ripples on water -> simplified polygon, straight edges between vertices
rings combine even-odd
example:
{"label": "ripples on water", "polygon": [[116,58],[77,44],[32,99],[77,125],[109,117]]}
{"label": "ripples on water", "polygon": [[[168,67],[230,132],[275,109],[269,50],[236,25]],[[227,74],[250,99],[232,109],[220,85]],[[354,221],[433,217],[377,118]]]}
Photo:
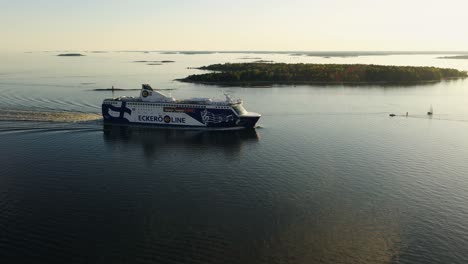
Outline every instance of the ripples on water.
{"label": "ripples on water", "polygon": [[[466,82],[450,82],[412,88],[352,87],[308,87],[228,88],[229,92],[244,98],[247,109],[263,113],[258,129],[238,131],[167,130],[104,126],[99,111],[100,102],[113,94],[92,89],[105,89],[113,85],[130,89],[142,82],[151,82],[155,87],[171,89],[176,97],[223,95],[217,88],[184,84],[173,84],[166,80],[187,75],[187,67],[227,61],[226,55],[156,55],[114,54],[97,54],[106,59],[105,66],[93,73],[87,69],[101,60],[92,56],[81,58],[72,65],[53,66],[65,58],[47,57],[40,60],[49,70],[24,74],[3,74],[0,83],[0,260],[8,263],[173,263],[466,263],[468,201],[468,156]],[[155,68],[133,63],[132,60],[156,60],[173,59],[176,63]],[[262,55],[262,59],[289,61],[288,55]],[[393,64],[396,58],[388,55],[387,59],[367,57],[364,61],[383,60]],[[436,113],[430,119],[424,114],[432,103]],[[136,95],[131,91],[117,91],[115,95]],[[387,117],[390,112],[402,115],[409,110],[409,116]],[[425,64],[429,59],[425,57],[413,64]],[[241,56],[234,53],[232,60]]]}
{"label": "ripples on water", "polygon": [[[0,253],[13,260],[17,258],[23,261],[50,262],[58,259],[71,258],[78,262],[120,262],[181,263],[302,263],[314,261],[341,262],[346,255],[349,260],[363,262],[388,261],[398,253],[399,233],[398,216],[390,211],[378,211],[370,219],[367,211],[352,212],[352,205],[336,204],[327,193],[333,189],[329,178],[323,187],[306,191],[296,184],[310,185],[310,180],[297,178],[305,172],[302,168],[292,169],[294,162],[282,169],[283,165],[277,161],[290,158],[273,152],[270,161],[257,156],[262,130],[218,131],[162,130],[107,126],[95,122],[67,123],[1,121],[0,135],[5,139],[1,144],[4,169],[0,223],[2,227],[3,241]],[[25,146],[8,155],[3,155],[11,146]],[[335,204],[332,208],[323,204]]]}

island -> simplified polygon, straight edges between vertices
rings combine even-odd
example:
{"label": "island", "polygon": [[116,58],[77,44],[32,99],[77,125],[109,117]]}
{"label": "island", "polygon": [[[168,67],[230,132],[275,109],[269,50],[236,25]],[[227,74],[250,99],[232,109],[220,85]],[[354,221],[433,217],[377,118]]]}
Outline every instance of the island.
{"label": "island", "polygon": [[468,59],[468,55],[461,55],[457,56],[450,56],[438,57],[438,59]]}
{"label": "island", "polygon": [[204,55],[217,53],[213,51],[180,51],[179,54],[190,55]]}
{"label": "island", "polygon": [[133,62],[140,63],[159,63],[157,64],[164,63],[173,63],[176,61],[169,60],[153,61],[139,60],[141,61],[135,61]]}
{"label": "island", "polygon": [[60,56],[71,57],[80,56],[85,56],[85,55],[77,53],[66,53],[64,54],[60,54],[56,56]]}
{"label": "island", "polygon": [[230,85],[283,84],[315,84],[370,83],[407,83],[430,82],[440,81],[446,79],[451,79],[464,78],[468,77],[467,72],[453,69],[430,67],[400,66],[367,65],[365,64],[311,64],[297,63],[293,64],[283,63],[227,63],[223,64],[215,64],[196,68],[198,69],[212,71],[208,73],[191,75],[177,81],[203,84]]}

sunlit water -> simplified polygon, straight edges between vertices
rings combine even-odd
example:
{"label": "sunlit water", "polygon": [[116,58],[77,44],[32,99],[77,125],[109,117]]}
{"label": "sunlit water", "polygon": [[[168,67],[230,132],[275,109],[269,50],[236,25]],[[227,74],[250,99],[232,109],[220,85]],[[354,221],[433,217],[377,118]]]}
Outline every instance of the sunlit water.
{"label": "sunlit water", "polygon": [[[468,70],[468,60],[437,60],[438,55],[399,55],[329,58],[272,54],[199,54],[195,55],[128,52],[86,53],[86,57],[56,57],[57,52],[0,54],[0,258],[8,263],[364,263],[467,263],[468,257],[468,80],[451,81],[406,87],[398,86],[281,86],[254,88],[203,86],[172,81],[201,71],[187,68],[217,63],[254,61],[258,58],[280,62],[353,63],[437,66]],[[94,91],[107,88],[138,89],[141,83],[150,83],[155,88],[166,89],[176,98],[208,96],[222,98],[223,91],[244,99],[246,109],[263,114],[256,131],[221,132],[104,127],[100,115],[100,104],[104,98],[121,95],[137,95],[139,91]],[[176,62],[159,65],[132,62],[140,60],[172,60]],[[435,115],[430,119],[426,114],[432,104]],[[389,112],[399,115],[390,119]]]}

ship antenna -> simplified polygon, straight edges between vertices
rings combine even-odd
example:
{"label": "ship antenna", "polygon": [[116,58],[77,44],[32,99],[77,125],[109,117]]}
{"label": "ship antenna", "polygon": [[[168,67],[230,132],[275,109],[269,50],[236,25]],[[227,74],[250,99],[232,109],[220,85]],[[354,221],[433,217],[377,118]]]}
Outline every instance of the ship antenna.
{"label": "ship antenna", "polygon": [[232,98],[230,97],[229,93],[223,91],[223,93],[225,96],[227,102],[230,103],[232,102]]}

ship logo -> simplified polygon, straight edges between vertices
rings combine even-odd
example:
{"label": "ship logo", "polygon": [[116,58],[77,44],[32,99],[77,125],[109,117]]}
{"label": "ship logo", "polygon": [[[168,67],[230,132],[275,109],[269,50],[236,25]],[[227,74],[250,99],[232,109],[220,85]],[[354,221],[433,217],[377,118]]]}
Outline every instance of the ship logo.
{"label": "ship logo", "polygon": [[234,119],[233,115],[226,115],[228,116],[221,114],[217,115],[208,111],[206,108],[205,110],[201,112],[201,115],[203,123],[207,124],[208,123],[219,123],[233,121]]}
{"label": "ship logo", "polygon": [[166,123],[170,123],[171,119],[170,116],[166,115],[165,117],[164,115],[164,122]]}

